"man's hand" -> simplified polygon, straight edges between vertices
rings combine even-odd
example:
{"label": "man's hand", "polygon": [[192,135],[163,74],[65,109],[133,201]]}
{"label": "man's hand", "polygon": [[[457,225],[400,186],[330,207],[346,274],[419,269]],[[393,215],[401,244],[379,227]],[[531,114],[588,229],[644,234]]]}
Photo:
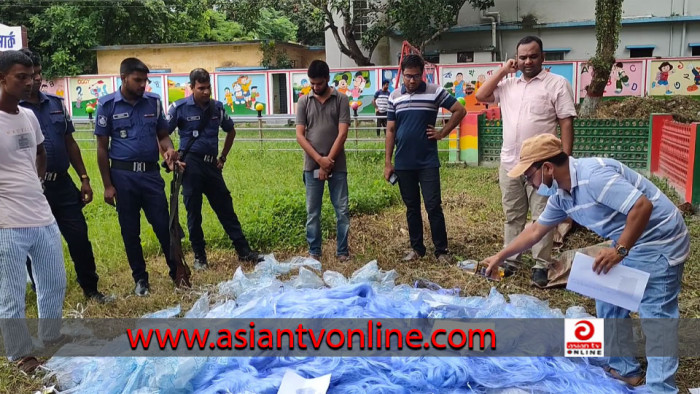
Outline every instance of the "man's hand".
{"label": "man's hand", "polygon": [[615,248],[605,248],[598,253],[593,264],[593,270],[598,274],[602,273],[607,274],[611,268],[622,261],[622,256],[620,256]]}
{"label": "man's hand", "polygon": [[479,265],[486,265],[487,267],[485,274],[491,279],[495,280],[499,280],[501,279],[499,275],[498,268],[502,262],[497,255],[493,255],[483,260]]}
{"label": "man's hand", "polygon": [[88,179],[83,179],[82,181],[80,193],[81,193],[81,197],[82,203],[86,205],[93,201],[93,192]]}
{"label": "man's hand", "polygon": [[326,171],[322,168],[320,168],[319,171],[319,175],[318,179],[323,181],[329,179],[329,175],[330,173]]}
{"label": "man's hand", "polygon": [[325,156],[320,159],[318,164],[320,165],[321,169],[325,170],[328,174],[331,172],[334,166],[335,161],[326,156]]}
{"label": "man's hand", "polygon": [[222,170],[225,164],[225,162],[221,160],[221,158],[220,158],[218,159],[217,160],[216,167],[220,170]]}
{"label": "man's hand", "polygon": [[107,186],[109,187],[105,187],[104,197],[104,201],[108,204],[114,206],[116,206],[116,200],[117,194],[116,189],[112,186]]}
{"label": "man's hand", "polygon": [[426,129],[426,132],[428,136],[428,139],[440,140],[445,137],[442,133],[442,130],[439,130],[435,129],[433,125],[428,125]]}
{"label": "man's hand", "polygon": [[388,163],[389,164],[385,164],[384,173],[384,177],[386,181],[389,181],[389,179],[394,172],[394,167],[392,164]]}
{"label": "man's hand", "polygon": [[164,160],[165,158],[166,163],[171,171],[174,169],[174,165],[177,160],[178,162],[179,156],[178,152],[171,148],[170,148],[163,154]]}
{"label": "man's hand", "polygon": [[501,68],[500,71],[506,74],[516,73],[518,71],[517,62],[515,59],[508,59]]}

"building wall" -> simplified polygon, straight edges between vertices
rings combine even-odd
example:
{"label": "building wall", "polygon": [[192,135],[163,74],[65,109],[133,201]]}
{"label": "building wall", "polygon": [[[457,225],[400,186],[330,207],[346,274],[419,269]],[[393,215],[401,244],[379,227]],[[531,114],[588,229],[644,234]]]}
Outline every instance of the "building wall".
{"label": "building wall", "polygon": [[[653,56],[673,57],[690,56],[692,52],[687,43],[700,43],[700,22],[676,22],[623,24],[616,56],[620,58],[628,58],[630,54],[627,45],[655,45]],[[595,17],[595,2],[575,0],[495,0],[495,7],[489,9],[500,13],[501,23],[510,24],[521,21],[524,15],[531,14],[537,18],[538,23],[557,23],[593,21]],[[513,57],[517,41],[522,37],[529,34],[539,35],[543,40],[546,48],[571,48],[571,51],[565,54],[565,60],[578,60],[590,58],[594,54],[596,45],[594,26],[525,30],[519,29],[498,29],[499,58]],[[648,17],[700,16],[700,0],[624,0],[623,5],[623,20]],[[456,61],[456,52],[464,50],[475,50],[492,45],[490,30],[443,34],[439,40],[428,46],[427,51],[439,51],[442,63],[452,63]],[[372,59],[377,64],[397,64],[403,38],[391,38],[387,47],[377,48]],[[354,66],[354,62],[340,53],[331,33],[326,32],[326,49],[331,67]],[[462,9],[458,18],[459,26],[488,25],[488,20],[482,20],[479,11],[474,9],[467,3]],[[389,63],[381,62],[388,57]],[[683,29],[687,32],[683,40]],[[389,53],[383,51],[388,47]]]}
{"label": "building wall", "polygon": [[[122,60],[128,57],[136,57],[143,61],[151,69],[170,69],[172,73],[188,73],[195,68],[202,67],[212,72],[218,67],[259,67],[262,56],[258,44],[237,45],[227,44],[217,45],[168,46],[151,48],[132,48],[101,50],[97,50],[98,74],[119,74],[119,67]],[[313,60],[326,58],[323,51],[314,51],[294,46],[279,45],[280,48],[284,49],[291,60],[295,61],[295,67],[304,68]]]}

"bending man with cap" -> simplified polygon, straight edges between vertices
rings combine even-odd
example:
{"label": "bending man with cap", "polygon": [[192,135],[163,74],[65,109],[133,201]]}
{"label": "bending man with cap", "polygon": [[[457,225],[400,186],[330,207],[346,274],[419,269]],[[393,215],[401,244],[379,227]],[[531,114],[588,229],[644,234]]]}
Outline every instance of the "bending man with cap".
{"label": "bending man with cap", "polygon": [[[678,365],[678,357],[651,357],[662,355],[675,355],[677,340],[674,320],[658,320],[679,318],[678,300],[684,264],[688,257],[690,246],[689,233],[681,214],[674,204],[650,181],[616,160],[604,158],[573,158],[563,152],[560,140],[550,134],[543,134],[528,139],[523,143],[519,162],[507,175],[511,177],[523,176],[540,194],[550,196],[547,205],[537,221],[530,225],[499,253],[483,261],[488,264],[487,275],[493,275],[506,258],[528,249],[568,216],[603,237],[613,240],[613,246],[601,251],[595,259],[593,269],[598,275],[606,275],[617,263],[647,272],[650,276],[639,309],[643,329],[647,338],[646,347],[648,362],[646,382],[652,392],[676,392],[675,375]],[[631,385],[639,385],[643,382],[642,370],[634,357],[612,357],[607,360],[609,373]],[[596,300],[596,309],[598,318],[615,319],[629,318],[630,311],[605,302]],[[617,324],[612,336],[618,340],[632,337],[631,329],[627,332],[617,331]],[[658,330],[658,324],[666,325],[666,329]]]}

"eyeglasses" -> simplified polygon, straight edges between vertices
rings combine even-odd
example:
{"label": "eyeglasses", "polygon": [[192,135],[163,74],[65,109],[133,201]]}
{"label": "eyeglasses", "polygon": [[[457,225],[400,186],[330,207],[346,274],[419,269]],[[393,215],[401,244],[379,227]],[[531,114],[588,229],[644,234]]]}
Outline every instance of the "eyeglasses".
{"label": "eyeglasses", "polygon": [[405,79],[410,80],[418,81],[422,80],[422,74],[412,74],[414,75],[409,74],[405,74],[403,75]]}
{"label": "eyeglasses", "polygon": [[541,165],[535,167],[535,171],[531,172],[528,176],[528,174],[524,174],[525,181],[531,184],[533,183],[533,178],[537,172],[538,172],[541,167]]}

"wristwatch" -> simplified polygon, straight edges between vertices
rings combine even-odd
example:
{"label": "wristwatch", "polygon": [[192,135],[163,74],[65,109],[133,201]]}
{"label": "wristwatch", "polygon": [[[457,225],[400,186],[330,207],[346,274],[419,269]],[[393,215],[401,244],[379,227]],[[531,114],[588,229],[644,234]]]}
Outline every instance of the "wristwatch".
{"label": "wristwatch", "polygon": [[84,175],[80,175],[81,182],[82,180],[86,180],[89,181],[90,179],[88,175],[86,174],[82,174]]}
{"label": "wristwatch", "polygon": [[619,256],[620,256],[623,258],[627,256],[629,251],[628,250],[627,248],[620,244],[617,244],[617,246],[615,248]]}
{"label": "wristwatch", "polygon": [[220,156],[219,159],[221,162],[225,163],[226,161],[226,157],[224,156]]}

